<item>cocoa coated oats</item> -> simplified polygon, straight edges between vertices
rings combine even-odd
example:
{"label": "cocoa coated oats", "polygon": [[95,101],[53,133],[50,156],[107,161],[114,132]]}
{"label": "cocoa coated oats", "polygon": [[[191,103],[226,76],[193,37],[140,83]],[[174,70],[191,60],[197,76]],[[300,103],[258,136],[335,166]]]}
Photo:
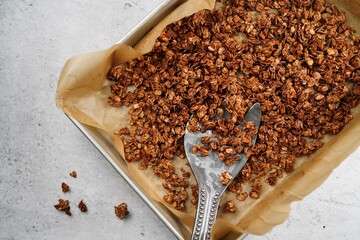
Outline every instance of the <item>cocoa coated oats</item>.
{"label": "cocoa coated oats", "polygon": [[83,200],[81,200],[78,205],[79,210],[82,212],[87,212],[87,207],[85,203],[84,204]]}
{"label": "cocoa coated oats", "polygon": [[114,207],[115,211],[115,215],[122,220],[123,219],[129,214],[128,207],[127,209],[127,205],[126,203],[123,203],[119,204],[120,205]]}
{"label": "cocoa coated oats", "polygon": [[69,185],[68,185],[64,182],[62,182],[61,187],[62,188],[62,192],[64,192],[64,193],[69,191],[70,189]]}
{"label": "cocoa coated oats", "polygon": [[[112,68],[107,77],[113,82],[108,103],[113,107],[130,106],[128,127],[115,132],[124,142],[125,159],[129,162],[139,162],[141,169],[151,168],[157,176],[163,179],[163,187],[169,192],[163,197],[165,201],[181,211],[186,208],[185,200],[191,195],[191,203],[196,204],[197,186],[189,186],[189,174],[178,175],[172,163],[174,156],[179,156],[186,163],[183,143],[186,123],[190,120],[188,130],[193,132],[198,131],[213,130],[218,136],[202,139],[202,144],[191,150],[207,157],[210,151],[217,151],[220,159],[229,165],[238,160],[235,154],[242,152],[250,157],[246,165],[228,188],[240,202],[250,198],[256,199],[260,197],[263,184],[275,185],[278,179],[292,171],[297,157],[311,154],[323,145],[323,135],[336,134],[352,119],[351,109],[358,105],[360,96],[360,66],[359,39],[345,21],[345,15],[334,6],[322,0],[285,0],[281,1],[253,0],[230,0],[214,10],[203,10],[167,26],[156,41],[152,51],[123,65]],[[255,133],[249,125],[250,133],[238,128],[249,108],[258,101],[261,105],[262,119],[257,141],[250,151],[251,135]],[[219,120],[214,117],[226,114],[230,117]],[[242,189],[245,182],[250,184],[250,190]],[[129,86],[135,86],[131,92]]]}
{"label": "cocoa coated oats", "polygon": [[70,176],[74,178],[77,178],[77,172],[75,171],[73,171],[69,173]]}
{"label": "cocoa coated oats", "polygon": [[230,172],[227,171],[222,173],[221,174],[219,178],[220,182],[224,185],[228,185],[231,181],[233,177]]}
{"label": "cocoa coated oats", "polygon": [[59,203],[53,206],[59,211],[65,212],[65,214],[69,215],[67,216],[71,216],[72,215],[70,211],[69,201],[68,200],[60,199],[59,198],[58,202]]}
{"label": "cocoa coated oats", "polygon": [[223,210],[223,213],[235,213],[237,209],[233,201],[227,201],[224,205],[222,212]]}

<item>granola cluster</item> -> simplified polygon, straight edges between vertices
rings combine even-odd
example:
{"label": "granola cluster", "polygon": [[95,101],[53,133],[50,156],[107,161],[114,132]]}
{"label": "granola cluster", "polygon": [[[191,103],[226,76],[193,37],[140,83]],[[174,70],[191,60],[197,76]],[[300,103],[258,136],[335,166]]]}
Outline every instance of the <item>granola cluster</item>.
{"label": "granola cluster", "polygon": [[62,192],[64,192],[64,193],[69,191],[70,189],[69,185],[64,182],[62,182],[61,187],[62,188]]}
{"label": "granola cluster", "polygon": [[128,207],[127,209],[127,204],[125,203],[120,203],[119,205],[114,207],[115,214],[118,218],[122,220],[123,219],[129,214]]}
{"label": "granola cluster", "polygon": [[70,176],[74,178],[77,178],[77,172],[75,171],[73,171],[69,173]]}
{"label": "granola cluster", "polygon": [[237,210],[237,208],[233,201],[227,201],[224,205],[222,212],[225,213],[235,213]]}
{"label": "granola cluster", "polygon": [[68,216],[71,216],[72,215],[70,211],[69,201],[68,200],[60,199],[59,198],[58,202],[59,203],[53,206],[59,211],[65,212]]}
{"label": "granola cluster", "polygon": [[81,200],[78,205],[78,209],[79,208],[81,212],[87,212],[87,207],[85,203],[84,204],[83,200]]}
{"label": "granola cluster", "polygon": [[221,174],[219,178],[220,182],[224,185],[228,185],[231,181],[233,178],[230,172],[226,171],[222,173]]}
{"label": "granola cluster", "polygon": [[[114,82],[111,87],[110,105],[116,107],[124,105],[129,107],[129,128],[123,128],[115,133],[124,141],[125,159],[130,162],[138,162],[143,169],[152,168],[155,174],[164,180],[163,187],[169,191],[164,200],[179,210],[185,210],[190,173],[177,174],[172,163],[174,156],[185,158],[183,142],[186,124],[192,115],[204,127],[210,129],[220,125],[214,121],[214,115],[223,113],[222,101],[226,101],[226,108],[231,120],[224,125],[222,130],[227,131],[229,126],[239,124],[250,107],[257,101],[261,104],[262,119],[257,141],[252,149],[249,161],[227,189],[243,202],[248,196],[255,199],[259,198],[263,184],[275,185],[278,178],[293,170],[294,163],[297,157],[311,154],[323,145],[323,135],[336,134],[352,119],[350,110],[360,102],[360,68],[359,39],[345,21],[345,15],[336,8],[323,0],[283,0],[279,1],[257,0],[228,0],[215,10],[204,10],[168,25],[156,41],[152,51],[123,65],[112,68],[107,77]],[[191,185],[192,197],[191,202],[196,205],[197,187]],[[205,156],[208,149],[195,149]],[[250,191],[243,188],[244,183],[250,183]],[[217,149],[216,143],[209,143],[209,148]]]}

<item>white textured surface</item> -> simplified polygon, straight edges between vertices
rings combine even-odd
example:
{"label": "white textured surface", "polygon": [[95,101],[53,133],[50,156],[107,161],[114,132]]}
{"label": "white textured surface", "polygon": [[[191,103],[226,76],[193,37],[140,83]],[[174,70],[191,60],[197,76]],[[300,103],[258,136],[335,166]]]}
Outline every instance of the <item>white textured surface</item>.
{"label": "white textured surface", "polygon": [[[24,0],[20,1],[0,0],[0,239],[174,239],[173,235],[148,208],[145,204],[66,117],[55,107],[54,98],[58,75],[65,61],[72,56],[106,48],[116,42],[139,21],[149,13],[162,0],[120,0],[94,1],[68,0]],[[357,239],[360,234],[360,191],[360,148],[342,164],[322,186],[301,202],[293,204],[291,214],[288,220],[266,235],[261,237],[249,236],[248,240],[263,239]],[[125,221],[120,221],[113,215],[113,206],[121,202],[127,202],[132,215]],[[73,217],[69,217],[56,211],[53,206],[61,196],[71,201]],[[81,199],[89,206],[89,212],[85,214],[79,213],[74,205]],[[71,186],[71,192],[63,194],[59,186],[63,180]],[[74,169],[78,172],[78,179],[69,178],[68,173]]]}

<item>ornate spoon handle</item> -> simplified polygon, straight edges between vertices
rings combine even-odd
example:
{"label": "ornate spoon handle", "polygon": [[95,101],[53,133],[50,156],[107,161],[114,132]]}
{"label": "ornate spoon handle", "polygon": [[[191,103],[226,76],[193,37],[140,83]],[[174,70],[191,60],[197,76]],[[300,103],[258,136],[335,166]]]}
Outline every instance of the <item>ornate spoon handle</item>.
{"label": "ornate spoon handle", "polygon": [[203,185],[199,185],[198,203],[195,221],[192,235],[191,240],[210,240],[211,233],[212,227],[216,219],[217,212],[221,194],[219,191],[210,190],[210,188],[207,188]]}

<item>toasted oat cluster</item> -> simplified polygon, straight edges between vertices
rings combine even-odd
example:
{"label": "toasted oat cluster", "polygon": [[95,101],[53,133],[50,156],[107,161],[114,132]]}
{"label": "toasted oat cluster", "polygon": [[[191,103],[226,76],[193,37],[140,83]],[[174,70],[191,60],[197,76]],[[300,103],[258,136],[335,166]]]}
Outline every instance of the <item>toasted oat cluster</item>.
{"label": "toasted oat cluster", "polygon": [[65,212],[68,216],[71,216],[72,215],[70,211],[69,201],[68,200],[60,199],[59,198],[58,202],[59,203],[53,206],[59,211]]}
{"label": "toasted oat cluster", "polygon": [[126,203],[123,203],[119,204],[120,205],[114,207],[115,211],[115,215],[122,220],[123,219],[129,214],[128,207],[127,209],[127,205]]}
{"label": "toasted oat cluster", "polygon": [[[345,21],[345,15],[336,8],[323,0],[284,0],[280,1],[254,0],[229,0],[214,10],[204,10],[171,24],[164,30],[156,41],[152,51],[123,65],[111,68],[108,78],[113,81],[109,103],[112,107],[129,106],[129,128],[123,128],[115,133],[124,141],[126,161],[139,163],[143,169],[152,168],[155,174],[164,180],[163,187],[169,191],[164,200],[180,211],[186,208],[185,201],[189,195],[189,174],[178,175],[172,162],[174,156],[185,157],[183,142],[186,124],[192,115],[206,129],[224,131],[222,137],[226,138],[227,131],[232,131],[243,119],[250,106],[256,102],[261,103],[262,119],[257,142],[252,148],[248,162],[239,175],[235,177],[228,190],[236,195],[237,200],[244,201],[249,196],[254,199],[260,198],[262,184],[275,185],[278,178],[292,171],[296,157],[311,154],[323,145],[323,135],[336,134],[352,119],[350,110],[358,105],[360,96],[360,66],[359,39]],[[230,115],[229,121],[222,123],[214,120],[214,116],[225,112],[221,104],[226,101],[226,110]],[[217,143],[209,143],[209,149],[192,149],[206,156],[208,150],[218,148]],[[197,187],[191,186],[192,203],[196,205]],[[222,153],[232,152],[236,148],[225,144]],[[251,190],[242,189],[245,183],[250,183]],[[199,130],[196,125],[192,124],[193,131]],[[135,86],[131,92],[129,86]]]}
{"label": "toasted oat cluster", "polygon": [[61,187],[62,188],[62,192],[64,192],[64,193],[69,191],[70,189],[69,185],[64,182],[62,182]]}
{"label": "toasted oat cluster", "polygon": [[74,178],[77,178],[77,172],[75,171],[73,171],[69,173],[70,176]]}
{"label": "toasted oat cluster", "polygon": [[237,209],[233,201],[227,201],[224,206],[223,209],[223,213],[235,213]]}
{"label": "toasted oat cluster", "polygon": [[81,200],[78,205],[79,210],[82,212],[87,212],[87,207],[85,203],[84,204],[83,200]]}
{"label": "toasted oat cluster", "polygon": [[230,172],[226,171],[222,173],[221,174],[219,178],[220,182],[224,185],[228,185],[231,181],[233,177]]}

